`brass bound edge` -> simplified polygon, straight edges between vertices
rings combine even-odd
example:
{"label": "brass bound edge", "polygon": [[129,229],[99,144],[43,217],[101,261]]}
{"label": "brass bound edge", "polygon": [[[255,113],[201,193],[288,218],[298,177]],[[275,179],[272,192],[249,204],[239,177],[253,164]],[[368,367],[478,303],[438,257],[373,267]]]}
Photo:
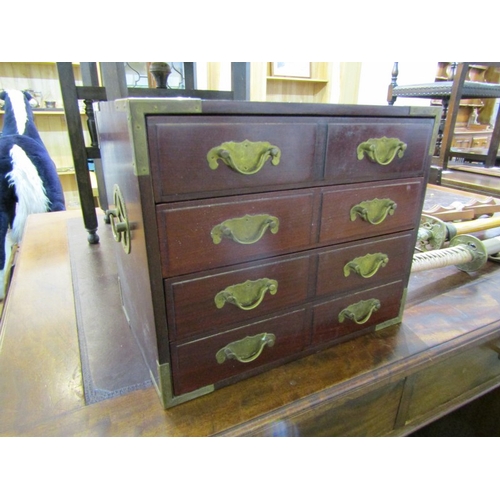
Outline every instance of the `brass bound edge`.
{"label": "brass bound edge", "polygon": [[128,125],[132,148],[132,158],[134,158],[133,171],[136,176],[150,175],[149,164],[149,158],[147,142],[146,115],[175,114],[197,114],[202,112],[202,105],[200,99],[172,99],[166,98],[162,99],[150,98],[131,98],[127,99],[119,99],[114,102],[117,110],[127,112]]}
{"label": "brass bound edge", "polygon": [[[167,409],[177,405],[207,394],[212,393],[215,389],[214,385],[208,385],[191,392],[176,397],[173,393],[170,365],[169,363],[159,364],[158,362],[159,386],[155,386],[165,409]],[[154,376],[152,381],[155,382]]]}
{"label": "brass bound edge", "polygon": [[392,319],[386,321],[382,323],[376,325],[375,330],[376,331],[378,331],[388,327],[391,326],[401,323],[403,319],[403,316],[406,300],[408,290],[406,286],[403,292],[400,306],[400,310],[398,316]]}

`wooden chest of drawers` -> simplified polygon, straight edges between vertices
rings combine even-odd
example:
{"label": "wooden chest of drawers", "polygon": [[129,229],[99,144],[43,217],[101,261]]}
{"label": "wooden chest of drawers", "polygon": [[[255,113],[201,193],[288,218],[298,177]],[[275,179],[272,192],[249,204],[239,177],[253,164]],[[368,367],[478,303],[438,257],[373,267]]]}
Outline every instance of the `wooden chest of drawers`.
{"label": "wooden chest of drawers", "polygon": [[166,408],[339,342],[400,321],[435,136],[438,111],[434,108],[380,107],[160,99],[126,99],[100,104],[96,113],[107,192],[112,209],[110,217],[115,239],[123,308]]}

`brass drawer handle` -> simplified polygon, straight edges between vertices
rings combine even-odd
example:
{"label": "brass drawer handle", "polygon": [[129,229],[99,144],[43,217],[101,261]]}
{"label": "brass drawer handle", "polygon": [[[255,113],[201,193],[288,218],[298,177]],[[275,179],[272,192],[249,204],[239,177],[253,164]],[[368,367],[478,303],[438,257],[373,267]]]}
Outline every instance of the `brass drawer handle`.
{"label": "brass drawer handle", "polygon": [[221,349],[216,354],[217,363],[221,364],[230,359],[235,359],[242,363],[248,363],[253,361],[259,357],[266,345],[270,347],[274,346],[275,340],[275,335],[271,333],[263,333],[250,337],[249,335],[243,339],[230,343]]}
{"label": "brass drawer handle", "polygon": [[121,243],[124,249],[125,253],[129,254],[131,250],[130,223],[129,222],[125,202],[122,194],[118,185],[114,185],[113,195],[115,208],[106,211],[106,214],[109,218],[114,239],[116,241]]}
{"label": "brass drawer handle", "polygon": [[271,158],[272,165],[278,165],[281,157],[281,152],[279,148],[267,142],[253,142],[246,140],[242,142],[226,142],[210,150],[207,155],[209,166],[212,170],[218,169],[218,160],[222,160],[225,164],[238,173],[245,175],[251,175],[259,172],[268,159]]}
{"label": "brass drawer handle", "polygon": [[352,207],[350,211],[350,220],[355,221],[358,216],[365,221],[373,225],[377,225],[383,222],[388,215],[393,215],[398,205],[393,201],[389,199],[380,199],[376,198],[376,199],[364,201]]}
{"label": "brass drawer handle", "polygon": [[236,242],[242,244],[252,244],[258,242],[262,237],[268,228],[272,234],[276,234],[279,229],[279,218],[265,214],[260,215],[246,215],[240,218],[229,219],[215,226],[211,231],[211,236],[214,244],[219,244],[223,238],[231,239]]}
{"label": "brass drawer handle", "polygon": [[271,295],[277,294],[278,284],[276,280],[265,278],[253,281],[249,280],[243,283],[230,286],[216,294],[215,299],[216,306],[220,309],[227,303],[232,304],[243,310],[252,310],[259,306],[268,290]]}
{"label": "brass drawer handle", "polygon": [[367,254],[362,257],[357,257],[344,266],[344,276],[347,277],[350,275],[351,271],[364,278],[368,278],[374,276],[379,269],[386,266],[389,261],[388,255],[381,253],[377,253],[375,254]]}
{"label": "brass drawer handle", "polygon": [[365,155],[372,161],[381,165],[387,165],[393,161],[397,154],[399,158],[402,158],[408,145],[396,138],[391,138],[383,137],[381,138],[372,138],[358,145],[357,150],[357,154],[358,160],[362,160]]}
{"label": "brass drawer handle", "polygon": [[380,301],[377,299],[371,299],[367,300],[363,300],[357,303],[353,304],[342,310],[339,314],[338,319],[341,324],[345,319],[349,319],[359,325],[366,323],[371,317],[372,313],[380,309]]}

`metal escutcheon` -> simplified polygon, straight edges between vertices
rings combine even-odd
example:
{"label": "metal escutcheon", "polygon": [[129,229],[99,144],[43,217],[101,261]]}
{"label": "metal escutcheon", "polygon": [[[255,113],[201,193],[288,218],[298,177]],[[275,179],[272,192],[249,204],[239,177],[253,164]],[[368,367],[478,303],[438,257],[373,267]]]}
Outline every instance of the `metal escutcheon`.
{"label": "metal escutcheon", "polygon": [[352,207],[350,211],[350,220],[355,221],[358,216],[363,220],[373,225],[377,225],[381,223],[386,219],[388,215],[393,215],[397,207],[396,203],[390,199],[379,199],[377,198],[372,200],[364,201]]}
{"label": "metal escutcheon", "polygon": [[275,342],[275,335],[271,333],[262,333],[257,335],[245,337],[245,338],[231,343],[219,350],[216,354],[217,363],[222,364],[227,360],[234,359],[242,363],[248,363],[254,361],[259,357],[266,346],[273,347]]}
{"label": "metal escutcheon", "polygon": [[359,325],[366,323],[370,318],[373,312],[379,310],[381,305],[379,299],[370,299],[366,300],[363,300],[357,303],[353,304],[342,310],[339,314],[338,319],[341,324],[345,319],[349,319]]}
{"label": "metal escutcheon", "polygon": [[387,165],[391,163],[397,155],[401,159],[408,145],[397,138],[391,138],[383,137],[381,138],[372,138],[358,145],[357,150],[357,156],[360,161],[366,156],[372,161],[380,165]]}
{"label": "metal escutcheon", "polygon": [[269,158],[273,165],[278,165],[281,157],[281,150],[268,142],[253,142],[246,140],[242,142],[226,142],[213,148],[208,152],[207,157],[209,167],[213,170],[218,168],[219,159],[233,170],[244,175],[250,175],[255,174],[260,171]]}
{"label": "metal escutcheon", "polygon": [[271,295],[277,294],[278,284],[276,280],[265,278],[253,281],[249,280],[243,283],[230,286],[215,295],[215,303],[220,310],[226,303],[234,305],[243,310],[252,310],[259,306],[263,300],[265,295],[268,290]]}
{"label": "metal escutcheon", "polygon": [[113,196],[115,208],[106,211],[106,215],[109,217],[113,235],[115,241],[120,242],[122,245],[126,254],[130,254],[131,248],[130,225],[126,208],[126,205],[121,192],[119,186],[115,184],[113,191]]}
{"label": "metal escutcheon", "polygon": [[347,277],[350,275],[351,271],[364,278],[369,278],[375,275],[380,268],[386,266],[389,261],[388,255],[381,253],[377,253],[375,254],[367,254],[362,257],[357,257],[344,266],[344,276]]}
{"label": "metal escutcheon", "polygon": [[279,218],[265,214],[258,215],[246,215],[242,217],[227,220],[215,226],[211,231],[211,236],[214,244],[219,244],[223,238],[230,239],[241,244],[252,244],[258,242],[263,236],[268,228],[273,235],[277,233],[279,229]]}

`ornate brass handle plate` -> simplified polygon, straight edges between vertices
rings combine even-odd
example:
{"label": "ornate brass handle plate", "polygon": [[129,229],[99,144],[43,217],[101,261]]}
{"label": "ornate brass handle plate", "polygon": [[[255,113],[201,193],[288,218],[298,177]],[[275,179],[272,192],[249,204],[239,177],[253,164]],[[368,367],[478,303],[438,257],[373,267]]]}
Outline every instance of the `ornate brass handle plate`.
{"label": "ornate brass handle plate", "polygon": [[253,244],[260,240],[268,228],[272,234],[276,234],[279,229],[279,218],[265,214],[258,215],[246,215],[240,218],[229,219],[215,226],[211,231],[211,236],[214,244],[219,244],[223,238],[231,239],[236,242],[242,244]]}
{"label": "ornate brass handle plate", "polygon": [[226,142],[213,148],[208,152],[207,157],[209,167],[213,170],[218,169],[218,160],[221,160],[234,171],[244,175],[251,175],[260,171],[270,157],[272,165],[278,165],[281,157],[281,152],[279,148],[267,142],[253,142],[246,140],[242,142]]}
{"label": "ornate brass handle plate", "polygon": [[273,347],[275,342],[275,335],[271,333],[263,333],[253,336],[248,336],[243,339],[230,343],[221,349],[216,354],[217,363],[222,364],[227,360],[234,359],[242,363],[248,363],[253,361],[258,358],[266,346]]}
{"label": "ornate brass handle plate", "polygon": [[259,306],[268,290],[271,295],[277,294],[278,284],[276,280],[265,278],[253,281],[249,280],[243,283],[230,286],[216,294],[215,301],[217,308],[221,309],[226,303],[234,305],[243,310],[252,310]]}
{"label": "ornate brass handle plate", "polygon": [[357,154],[358,160],[362,160],[366,156],[372,161],[381,165],[387,165],[391,163],[397,155],[401,159],[408,145],[396,138],[391,138],[383,137],[381,138],[372,138],[358,145],[357,150]]}
{"label": "ornate brass handle plate", "polygon": [[351,271],[364,278],[369,278],[375,275],[378,270],[382,267],[385,267],[389,261],[388,255],[381,253],[376,253],[374,254],[367,254],[362,257],[357,257],[349,262],[344,267],[344,276],[347,277],[350,275]]}
{"label": "ornate brass handle plate", "polygon": [[345,319],[349,319],[359,325],[366,323],[371,317],[372,313],[380,309],[380,301],[377,299],[371,299],[367,300],[363,300],[357,303],[353,304],[342,310],[339,314],[338,319],[341,324]]}
{"label": "ornate brass handle plate", "polygon": [[125,253],[129,254],[131,250],[130,225],[126,208],[126,205],[121,192],[119,186],[115,184],[113,191],[113,195],[115,208],[111,209],[106,212],[109,217],[113,235],[116,242],[121,242],[124,249]]}
{"label": "ornate brass handle plate", "polygon": [[352,207],[350,211],[350,220],[355,221],[358,215],[363,220],[373,225],[377,225],[383,222],[388,215],[393,215],[397,207],[396,203],[390,199],[380,199],[376,198],[376,199],[364,201]]}

